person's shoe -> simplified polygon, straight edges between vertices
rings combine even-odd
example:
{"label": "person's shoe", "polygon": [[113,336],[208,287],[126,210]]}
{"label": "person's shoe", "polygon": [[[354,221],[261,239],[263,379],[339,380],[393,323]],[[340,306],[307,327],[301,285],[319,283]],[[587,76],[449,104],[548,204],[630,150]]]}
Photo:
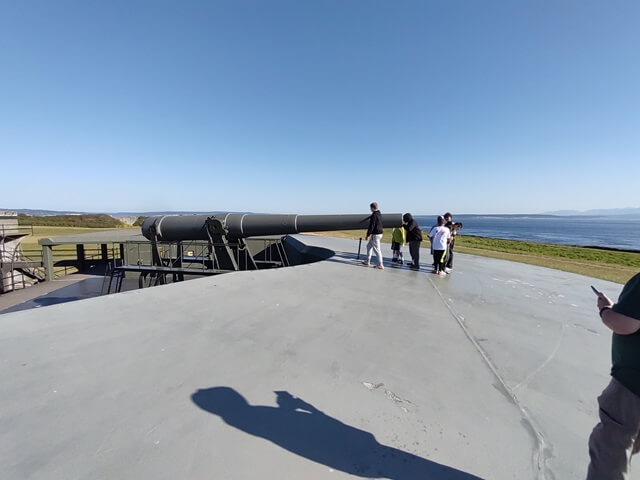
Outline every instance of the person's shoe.
{"label": "person's shoe", "polygon": [[374,268],[382,270],[384,269],[384,266],[382,265],[378,265]]}
{"label": "person's shoe", "polygon": [[438,276],[444,276],[447,274],[443,271],[439,271],[441,272],[438,272]]}
{"label": "person's shoe", "polygon": [[400,259],[396,261],[401,265],[403,265],[403,261],[404,260]]}
{"label": "person's shoe", "polygon": [[365,266],[370,266],[370,263],[367,261],[365,261],[361,263]]}
{"label": "person's shoe", "polygon": [[444,271],[447,275],[448,274],[452,272],[452,269],[447,267],[445,267]]}

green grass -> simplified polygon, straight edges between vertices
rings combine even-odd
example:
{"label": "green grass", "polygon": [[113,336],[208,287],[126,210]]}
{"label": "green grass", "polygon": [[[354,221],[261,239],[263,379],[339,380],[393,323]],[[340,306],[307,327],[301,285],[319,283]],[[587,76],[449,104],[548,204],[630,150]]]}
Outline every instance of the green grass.
{"label": "green grass", "polygon": [[23,248],[40,248],[37,241],[42,238],[53,236],[88,233],[100,231],[111,230],[115,228],[98,228],[76,227],[43,226],[33,226],[33,234],[25,238],[22,242]]}
{"label": "green grass", "polygon": [[[521,241],[496,239],[464,235],[460,235],[456,240],[455,252],[507,260],[546,267],[589,276],[623,284],[640,271],[640,253],[621,252],[582,247],[547,244]],[[364,237],[365,232],[359,230],[317,233],[321,235],[343,238],[356,238]],[[391,229],[385,229],[382,242],[391,243]],[[425,239],[423,246],[429,245],[425,232],[423,232]]]}
{"label": "green grass", "polygon": [[123,222],[109,215],[103,214],[90,214],[34,216],[23,214],[18,214],[18,222],[21,226],[28,225],[55,226],[89,228],[122,228],[126,226]]}

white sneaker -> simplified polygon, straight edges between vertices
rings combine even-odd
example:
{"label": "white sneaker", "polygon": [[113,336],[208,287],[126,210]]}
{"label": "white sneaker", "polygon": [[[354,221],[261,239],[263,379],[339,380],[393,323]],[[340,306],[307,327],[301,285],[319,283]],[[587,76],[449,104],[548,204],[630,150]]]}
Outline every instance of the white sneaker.
{"label": "white sneaker", "polygon": [[452,269],[447,267],[444,270],[444,272],[448,274],[452,272]]}

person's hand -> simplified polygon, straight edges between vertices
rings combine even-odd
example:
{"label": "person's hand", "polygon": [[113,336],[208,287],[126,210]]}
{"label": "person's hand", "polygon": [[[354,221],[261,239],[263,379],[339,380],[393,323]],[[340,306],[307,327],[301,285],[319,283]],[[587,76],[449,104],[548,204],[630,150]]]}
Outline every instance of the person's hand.
{"label": "person's hand", "polygon": [[367,235],[365,238],[365,240],[368,240],[369,236]]}
{"label": "person's hand", "polygon": [[597,306],[600,311],[604,308],[610,308],[613,306],[613,302],[606,294],[602,293],[601,292],[598,296],[597,301]]}

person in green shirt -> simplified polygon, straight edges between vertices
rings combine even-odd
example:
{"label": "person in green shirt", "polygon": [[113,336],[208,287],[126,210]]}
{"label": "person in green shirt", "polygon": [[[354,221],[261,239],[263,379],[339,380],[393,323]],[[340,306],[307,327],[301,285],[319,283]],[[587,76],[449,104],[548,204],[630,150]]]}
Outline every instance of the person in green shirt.
{"label": "person in green shirt", "polygon": [[406,233],[403,227],[395,227],[392,232],[392,242],[391,247],[393,254],[392,262],[396,262],[402,265],[403,263],[403,254],[401,249],[406,243]]}
{"label": "person in green shirt", "polygon": [[634,276],[624,287],[615,305],[603,292],[598,294],[597,304],[602,322],[613,331],[612,340],[612,379],[598,399],[600,421],[591,434],[589,442],[590,463],[586,480],[628,480],[628,470],[632,456],[640,451],[640,273]]}

